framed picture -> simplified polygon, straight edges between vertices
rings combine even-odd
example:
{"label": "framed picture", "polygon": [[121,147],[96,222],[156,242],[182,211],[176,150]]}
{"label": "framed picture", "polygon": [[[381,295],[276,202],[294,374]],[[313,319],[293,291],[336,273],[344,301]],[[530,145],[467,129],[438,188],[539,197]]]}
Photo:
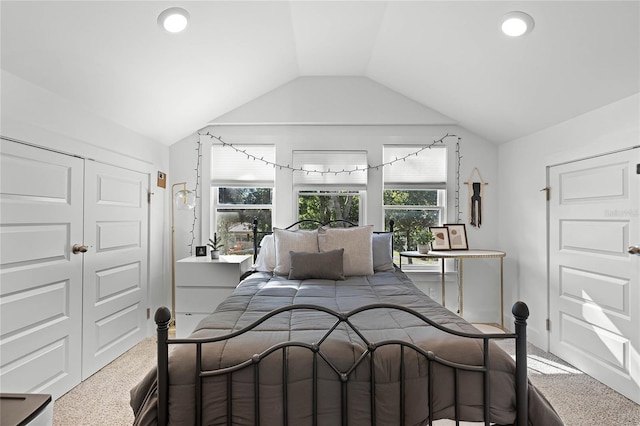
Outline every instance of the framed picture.
{"label": "framed picture", "polygon": [[207,255],[207,251],[206,246],[196,246],[195,256],[205,256]]}
{"label": "framed picture", "polygon": [[429,229],[433,234],[435,239],[432,243],[432,249],[437,251],[438,250],[450,250],[449,235],[448,227],[444,227],[430,227]]}
{"label": "framed picture", "polygon": [[465,224],[445,224],[445,226],[448,230],[449,241],[451,250],[468,250],[468,245]]}

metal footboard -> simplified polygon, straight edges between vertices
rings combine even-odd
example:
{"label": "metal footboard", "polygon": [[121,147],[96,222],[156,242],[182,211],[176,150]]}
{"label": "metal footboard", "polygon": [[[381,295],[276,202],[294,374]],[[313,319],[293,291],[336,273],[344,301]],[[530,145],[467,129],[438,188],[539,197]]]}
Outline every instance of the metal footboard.
{"label": "metal footboard", "polygon": [[[254,415],[254,425],[260,425],[260,362],[274,354],[282,353],[282,425],[288,425],[288,375],[289,349],[294,347],[308,350],[313,358],[312,389],[313,425],[317,425],[318,420],[317,413],[318,401],[322,396],[318,394],[318,363],[320,359],[334,371],[341,384],[341,422],[346,426],[348,419],[349,384],[353,371],[368,360],[370,367],[369,391],[372,425],[376,425],[376,383],[374,360],[377,350],[386,346],[396,345],[401,352],[400,361],[399,425],[405,425],[406,400],[405,387],[405,353],[412,351],[426,360],[428,367],[428,396],[429,426],[433,424],[434,369],[437,364],[453,370],[454,406],[456,425],[460,418],[459,376],[461,372],[471,371],[483,375],[483,413],[485,426],[491,425],[490,412],[491,403],[490,380],[490,341],[494,339],[515,339],[516,355],[516,383],[517,425],[528,425],[528,392],[526,338],[526,322],[529,315],[528,307],[522,302],[516,302],[512,310],[515,320],[515,333],[499,334],[475,334],[451,330],[406,307],[388,304],[374,304],[355,309],[347,313],[341,313],[316,305],[290,305],[270,312],[244,329],[222,336],[203,339],[169,339],[168,334],[171,312],[167,307],[159,308],[155,314],[158,336],[158,425],[165,426],[168,421],[169,380],[168,365],[168,345],[192,344],[196,346],[196,396],[196,424],[202,424],[202,381],[208,377],[226,377],[227,395],[227,424],[231,426],[234,409],[231,396],[233,391],[232,374],[245,369],[253,369]],[[295,310],[310,310],[323,312],[334,317],[336,321],[317,342],[311,343],[287,341],[277,344],[237,365],[210,371],[202,369],[202,346],[207,343],[228,340],[252,330],[270,318],[281,313]],[[468,365],[452,362],[407,341],[395,340],[372,342],[352,323],[351,318],[358,313],[376,309],[386,309],[403,311],[443,331],[454,335],[483,341],[483,365]],[[322,345],[332,332],[344,324],[355,332],[367,348],[348,370],[340,370],[323,352]]]}

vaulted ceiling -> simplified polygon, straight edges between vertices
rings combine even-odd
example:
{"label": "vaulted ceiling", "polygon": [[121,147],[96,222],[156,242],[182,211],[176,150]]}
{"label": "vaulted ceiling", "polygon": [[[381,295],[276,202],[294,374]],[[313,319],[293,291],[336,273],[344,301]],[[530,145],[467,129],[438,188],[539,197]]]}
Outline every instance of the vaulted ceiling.
{"label": "vaulted ceiling", "polygon": [[[169,145],[227,113],[301,76],[363,76],[442,114],[488,140],[499,143],[523,136],[640,92],[640,1],[279,1],[41,1],[1,1],[1,63],[4,70],[143,135]],[[535,18],[535,30],[521,38],[509,38],[499,31],[501,16],[512,10],[524,11]],[[190,27],[182,34],[168,34],[159,28],[155,19],[166,8],[178,5],[190,11]]]}

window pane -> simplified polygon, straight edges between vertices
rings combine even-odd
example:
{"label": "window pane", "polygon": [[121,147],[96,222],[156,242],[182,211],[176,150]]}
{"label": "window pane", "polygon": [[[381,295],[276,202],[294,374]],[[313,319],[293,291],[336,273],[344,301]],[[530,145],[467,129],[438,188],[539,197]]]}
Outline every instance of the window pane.
{"label": "window pane", "polygon": [[270,231],[272,227],[272,214],[271,209],[216,209],[217,225],[217,234],[218,240],[225,246],[220,249],[221,254],[253,254],[253,220],[258,218],[258,226],[260,232]]}
{"label": "window pane", "polygon": [[[440,226],[440,210],[436,209],[385,209],[385,223],[388,224],[390,219],[394,219],[394,238],[393,242],[394,252],[394,262],[399,265],[399,252],[404,251],[417,251],[416,233],[420,230],[426,229],[431,226]],[[438,264],[438,259],[409,259],[409,264],[422,265],[434,265]]]}
{"label": "window pane", "polygon": [[359,218],[360,196],[356,193],[344,191],[301,191],[299,194],[298,203],[299,207],[298,212],[298,216],[300,220],[307,219],[314,219],[323,222],[327,222],[331,220],[342,219],[358,224]]}
{"label": "window pane", "polygon": [[422,190],[395,190],[385,189],[383,195],[384,205],[402,205],[425,206],[438,206],[438,189]]}
{"label": "window pane", "polygon": [[272,203],[272,188],[244,188],[220,187],[218,192],[219,204],[241,204],[250,205],[254,204],[263,205]]}

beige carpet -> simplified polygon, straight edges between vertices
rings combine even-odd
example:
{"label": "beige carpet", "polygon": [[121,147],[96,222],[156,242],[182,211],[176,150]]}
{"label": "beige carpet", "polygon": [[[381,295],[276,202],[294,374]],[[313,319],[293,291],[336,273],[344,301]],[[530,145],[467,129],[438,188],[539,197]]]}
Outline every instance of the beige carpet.
{"label": "beige carpet", "polygon": [[133,424],[133,413],[129,404],[129,392],[156,363],[156,338],[146,339],[121,356],[54,402],[54,426],[92,426],[107,425],[111,426],[128,425]]}
{"label": "beige carpet", "polygon": [[[542,392],[556,409],[567,426],[608,425],[623,426],[640,426],[640,406],[636,404],[554,356],[529,344],[529,357],[528,362],[530,379]],[[62,397],[54,403],[54,425],[65,426],[131,425],[133,417],[129,404],[129,391],[156,362],[156,352],[155,338],[149,338],[139,344]],[[509,353],[513,353],[513,343],[505,341],[501,344]],[[439,426],[455,423],[438,422]]]}

